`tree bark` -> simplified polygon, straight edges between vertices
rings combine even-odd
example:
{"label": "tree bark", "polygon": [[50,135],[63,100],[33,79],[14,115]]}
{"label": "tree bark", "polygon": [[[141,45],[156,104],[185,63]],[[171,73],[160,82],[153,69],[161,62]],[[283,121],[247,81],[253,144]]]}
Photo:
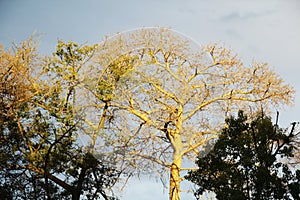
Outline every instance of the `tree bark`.
{"label": "tree bark", "polygon": [[178,133],[174,136],[173,145],[174,152],[173,157],[173,161],[171,166],[170,175],[170,187],[169,194],[170,200],[180,200],[180,173],[182,162],[182,156],[181,154],[182,150],[182,146],[181,137]]}
{"label": "tree bark", "polygon": [[178,163],[174,162],[173,162],[171,167],[170,178],[170,200],[180,200],[180,167],[178,167]]}

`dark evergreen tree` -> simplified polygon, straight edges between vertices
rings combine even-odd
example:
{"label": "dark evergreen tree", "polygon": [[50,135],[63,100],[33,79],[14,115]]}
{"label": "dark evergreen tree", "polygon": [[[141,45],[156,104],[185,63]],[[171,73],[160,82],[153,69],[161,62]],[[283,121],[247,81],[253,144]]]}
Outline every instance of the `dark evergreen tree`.
{"label": "dark evergreen tree", "polygon": [[197,199],[206,191],[214,191],[218,200],[269,199],[300,199],[300,170],[291,170],[286,162],[293,157],[293,147],[291,143],[294,138],[294,123],[292,130],[287,134],[276,125],[273,125],[271,119],[268,117],[260,115],[250,123],[245,115],[240,111],[237,118],[231,117],[226,120],[227,126],[222,132],[212,151],[204,158],[199,157],[196,162],[199,168],[195,171],[190,171],[186,178],[197,185],[197,190],[194,192]]}

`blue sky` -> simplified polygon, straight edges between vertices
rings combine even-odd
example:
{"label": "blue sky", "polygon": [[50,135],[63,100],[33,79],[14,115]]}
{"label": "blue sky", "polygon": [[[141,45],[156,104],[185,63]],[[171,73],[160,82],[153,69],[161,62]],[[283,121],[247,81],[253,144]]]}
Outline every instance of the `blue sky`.
{"label": "blue sky", "polygon": [[[8,47],[13,42],[19,42],[29,37],[33,32],[42,33],[40,50],[44,55],[54,51],[58,39],[76,41],[74,42],[92,44],[100,42],[104,36],[140,27],[157,26],[170,27],[191,37],[202,45],[212,42],[219,42],[224,43],[236,52],[245,60],[245,64],[249,64],[253,60],[268,62],[284,79],[296,89],[295,106],[281,111],[280,126],[287,127],[291,121],[300,121],[300,98],[299,94],[300,82],[300,1],[296,0],[254,0],[250,1],[242,0],[152,0],[145,1],[141,0],[113,0],[107,1],[98,0],[0,0],[0,42]],[[124,200],[131,199],[167,199],[167,191],[163,192],[161,185],[152,181],[143,181],[133,180],[122,195]],[[182,199],[192,198],[187,196]]]}

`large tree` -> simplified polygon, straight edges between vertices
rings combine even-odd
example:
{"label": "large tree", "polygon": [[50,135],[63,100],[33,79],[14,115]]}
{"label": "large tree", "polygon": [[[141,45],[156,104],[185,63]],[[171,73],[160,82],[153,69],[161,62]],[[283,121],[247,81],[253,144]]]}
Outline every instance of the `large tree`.
{"label": "large tree", "polygon": [[[300,164],[300,139],[299,134],[300,136],[299,126],[300,122],[293,122],[292,124],[292,128],[295,128],[291,130],[295,132],[296,133],[294,134],[299,136],[294,139],[296,140],[293,140],[293,146],[295,147],[293,151],[294,158],[291,161],[290,159],[290,164],[292,164],[294,166],[299,168]],[[297,130],[296,128],[297,126]]]}
{"label": "large tree", "polygon": [[263,115],[259,114],[251,123],[244,114],[240,111],[237,118],[231,117],[226,120],[227,126],[222,132],[212,151],[205,157],[199,157],[196,162],[199,169],[190,172],[187,178],[198,186],[195,195],[199,199],[204,192],[209,191],[215,192],[217,199],[221,200],[234,199],[240,200],[247,199],[300,199],[300,170],[294,170],[286,163],[293,158],[293,151],[294,147],[292,144],[295,139],[294,123],[290,132],[285,132],[276,125],[278,124],[273,125],[271,119]]}
{"label": "large tree", "polygon": [[86,57],[92,52],[93,47],[79,47],[72,43],[59,43],[56,54],[59,55],[60,60],[44,62],[37,52],[37,44],[35,39],[31,38],[20,45],[14,45],[11,51],[1,46],[0,51],[0,147],[0,195],[2,199],[70,199],[79,200],[82,195],[87,199],[109,199],[107,191],[115,182],[118,176],[116,171],[95,158],[90,152],[78,145],[77,134],[79,120],[73,111],[72,94],[71,86],[66,83],[57,82],[52,84],[47,81],[54,80],[50,77],[51,73],[41,75],[43,65],[50,66],[62,64],[66,67],[75,67],[75,63],[84,62]]}
{"label": "large tree", "polygon": [[190,163],[207,141],[216,137],[227,115],[239,109],[250,110],[254,111],[261,107],[267,108],[273,105],[277,106],[292,103],[294,90],[288,85],[265,63],[253,63],[250,67],[245,66],[236,54],[222,46],[214,44],[200,47],[182,35],[163,28],[152,28],[132,31],[106,38],[103,42],[99,43],[92,62],[79,69],[76,74],[76,109],[86,114],[81,127],[82,132],[91,136],[90,146],[95,155],[112,159],[125,173],[132,174],[142,172],[157,172],[162,175],[169,171],[170,175],[170,186],[169,191],[171,200],[180,200],[180,183],[183,179],[181,172],[185,170],[182,163]]}

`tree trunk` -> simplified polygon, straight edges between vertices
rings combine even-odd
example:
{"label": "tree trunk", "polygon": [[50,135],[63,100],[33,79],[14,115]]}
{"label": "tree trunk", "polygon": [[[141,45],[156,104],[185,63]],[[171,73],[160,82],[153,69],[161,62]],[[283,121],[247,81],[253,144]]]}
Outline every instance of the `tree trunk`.
{"label": "tree trunk", "polygon": [[182,147],[181,136],[178,134],[176,134],[174,138],[173,148],[174,150],[173,158],[173,162],[171,166],[170,175],[170,189],[169,194],[170,200],[180,200],[180,173],[182,162],[182,157],[181,153]]}
{"label": "tree trunk", "polygon": [[178,163],[177,165],[174,161],[174,163],[172,163],[170,175],[170,200],[180,200],[180,167],[178,167]]}
{"label": "tree trunk", "polygon": [[72,194],[72,200],[80,200],[80,192],[74,191]]}

